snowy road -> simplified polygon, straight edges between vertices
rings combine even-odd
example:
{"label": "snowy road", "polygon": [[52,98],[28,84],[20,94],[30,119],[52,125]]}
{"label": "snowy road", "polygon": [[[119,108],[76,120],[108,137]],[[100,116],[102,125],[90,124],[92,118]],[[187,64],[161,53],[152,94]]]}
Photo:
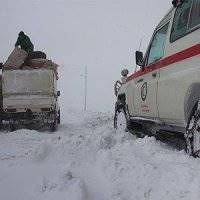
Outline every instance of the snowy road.
{"label": "snowy road", "polygon": [[115,131],[112,127],[112,114],[92,113],[83,114],[73,111],[68,111],[64,118],[65,119],[63,123],[55,134],[43,133],[27,130],[19,130],[12,133],[0,132],[0,200],[97,200],[177,200],[181,199],[186,200],[195,200],[200,199],[200,160],[188,157],[183,151],[175,150],[164,144],[152,138],[137,139],[130,134],[120,131]]}

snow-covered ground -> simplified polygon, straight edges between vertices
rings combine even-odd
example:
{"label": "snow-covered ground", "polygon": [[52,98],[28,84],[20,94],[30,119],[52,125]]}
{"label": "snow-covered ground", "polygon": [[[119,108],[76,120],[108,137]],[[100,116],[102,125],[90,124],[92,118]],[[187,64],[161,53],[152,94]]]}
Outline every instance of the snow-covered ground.
{"label": "snow-covered ground", "polygon": [[19,130],[12,133],[0,132],[0,200],[79,200],[177,200],[181,199],[186,200],[195,200],[200,199],[200,160],[188,157],[183,151],[176,150],[152,138],[137,139],[132,135],[121,130],[116,131],[113,129],[112,114],[108,113],[82,113],[75,111],[66,111],[63,122],[56,133],[41,132],[26,130]]}

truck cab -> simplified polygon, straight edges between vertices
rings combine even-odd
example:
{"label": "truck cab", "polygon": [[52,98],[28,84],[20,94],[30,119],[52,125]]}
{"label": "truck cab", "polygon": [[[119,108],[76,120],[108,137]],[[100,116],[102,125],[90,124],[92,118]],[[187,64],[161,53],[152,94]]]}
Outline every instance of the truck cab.
{"label": "truck cab", "polygon": [[[123,88],[124,93],[119,90],[119,94],[125,96],[124,108],[126,109],[126,118],[129,124],[132,122],[137,122],[143,125],[148,123],[156,125],[157,130],[168,130],[185,135],[185,137],[187,144],[187,152],[192,155],[199,156],[200,148],[200,132],[197,134],[189,130],[189,125],[193,126],[191,121],[198,111],[198,103],[200,99],[200,25],[200,0],[187,0],[181,1],[175,0],[173,2],[173,6],[156,27],[151,39],[149,45],[145,54],[139,51],[136,52],[136,64],[141,67],[138,71],[128,76],[127,80],[125,85],[126,89]],[[196,124],[195,130],[200,130]],[[199,116],[195,116],[197,121]]]}

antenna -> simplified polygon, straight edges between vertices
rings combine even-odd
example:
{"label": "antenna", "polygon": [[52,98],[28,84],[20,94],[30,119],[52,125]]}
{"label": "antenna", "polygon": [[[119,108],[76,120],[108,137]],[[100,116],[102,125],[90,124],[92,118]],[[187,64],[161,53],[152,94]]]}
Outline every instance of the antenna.
{"label": "antenna", "polygon": [[140,50],[142,45],[143,39],[144,38],[141,38],[139,46],[139,52]]}

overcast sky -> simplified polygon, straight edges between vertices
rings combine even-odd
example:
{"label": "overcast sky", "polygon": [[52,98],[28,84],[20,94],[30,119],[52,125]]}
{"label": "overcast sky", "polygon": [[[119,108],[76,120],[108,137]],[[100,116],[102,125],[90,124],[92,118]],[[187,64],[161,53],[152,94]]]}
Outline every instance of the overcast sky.
{"label": "overcast sky", "polygon": [[60,74],[59,87],[61,91],[61,103],[68,108],[73,108],[82,109],[84,100],[84,67],[88,66],[88,109],[100,111],[112,111],[115,100],[113,89],[114,81],[120,78],[120,70],[126,67],[131,73],[135,66],[134,52],[138,49],[141,38],[143,39],[142,50],[145,51],[149,40],[155,27],[161,18],[164,16],[171,6],[171,0],[167,1],[159,0],[94,0],[30,0],[1,0],[0,13],[0,25],[1,29],[0,46],[0,61],[4,62],[13,48],[17,38],[18,32],[22,30],[29,35],[35,46],[35,50],[41,50],[46,52],[49,58],[56,62],[60,65]]}

